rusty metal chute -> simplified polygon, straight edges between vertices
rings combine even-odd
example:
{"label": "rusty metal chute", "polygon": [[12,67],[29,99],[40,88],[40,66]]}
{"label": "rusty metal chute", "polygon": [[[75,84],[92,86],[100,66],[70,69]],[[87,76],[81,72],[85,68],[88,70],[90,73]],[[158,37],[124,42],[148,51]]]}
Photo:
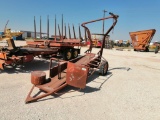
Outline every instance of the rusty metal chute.
{"label": "rusty metal chute", "polygon": [[145,51],[149,51],[148,46],[149,48],[149,43],[150,43],[156,31],[155,29],[152,29],[148,30],[144,30],[133,32],[131,32],[129,33],[132,40],[132,44],[135,51],[141,51],[139,50]]}

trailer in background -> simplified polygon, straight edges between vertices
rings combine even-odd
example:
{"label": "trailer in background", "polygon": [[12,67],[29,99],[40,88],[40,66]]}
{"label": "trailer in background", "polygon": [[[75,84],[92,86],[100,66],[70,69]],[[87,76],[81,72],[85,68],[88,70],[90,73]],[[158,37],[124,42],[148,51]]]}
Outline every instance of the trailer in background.
{"label": "trailer in background", "polygon": [[[27,96],[25,103],[28,103],[33,102],[53,94],[60,94],[62,93],[58,93],[61,89],[69,85],[77,88],[83,89],[86,87],[86,83],[89,76],[91,76],[98,68],[102,75],[106,75],[108,70],[108,64],[107,60],[102,57],[103,53],[103,49],[105,44],[105,37],[107,36],[117,23],[118,15],[114,15],[113,13],[110,13],[111,16],[104,18],[83,23],[82,22],[82,27],[84,27],[87,32],[90,43],[91,43],[89,48],[85,53],[85,55],[83,55],[69,61],[58,60],[55,58],[51,58],[49,70],[49,77],[50,78],[46,79],[46,73],[42,71],[33,71],[31,74],[31,82],[33,85],[33,86]],[[101,48],[97,54],[93,53],[92,52],[92,40],[89,28],[85,25],[87,24],[99,21],[105,20],[108,19],[113,19],[114,21],[110,28],[107,30],[103,37],[102,45]],[[40,90],[38,93],[33,95],[34,88],[38,88]],[[54,61],[58,64],[56,66],[52,66],[52,62]],[[40,91],[43,91],[45,93],[40,94],[39,95]]]}

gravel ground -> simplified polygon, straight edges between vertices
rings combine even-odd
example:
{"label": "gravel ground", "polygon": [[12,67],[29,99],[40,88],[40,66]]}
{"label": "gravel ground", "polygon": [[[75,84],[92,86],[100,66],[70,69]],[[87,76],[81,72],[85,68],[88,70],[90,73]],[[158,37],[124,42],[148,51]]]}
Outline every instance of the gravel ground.
{"label": "gravel ground", "polygon": [[[160,53],[156,54],[152,52],[121,51],[104,49],[103,57],[108,60],[109,64],[109,73],[105,76],[100,76],[97,71],[89,78],[85,89],[79,92],[79,91],[68,93],[63,94],[59,96],[50,96],[36,102],[28,104],[25,104],[26,97],[32,86],[30,79],[30,72],[36,70],[40,70],[45,71],[48,78],[48,72],[49,60],[41,60],[37,58],[33,61],[29,63],[24,64],[24,66],[15,69],[9,68],[3,71],[0,71],[0,120],[66,120],[160,120]],[[25,41],[15,41],[17,46],[21,45],[25,45]],[[75,90],[75,88],[68,87],[63,90],[66,91]],[[82,54],[88,48],[84,47],[80,50]],[[99,49],[94,47],[93,52],[96,53]]]}

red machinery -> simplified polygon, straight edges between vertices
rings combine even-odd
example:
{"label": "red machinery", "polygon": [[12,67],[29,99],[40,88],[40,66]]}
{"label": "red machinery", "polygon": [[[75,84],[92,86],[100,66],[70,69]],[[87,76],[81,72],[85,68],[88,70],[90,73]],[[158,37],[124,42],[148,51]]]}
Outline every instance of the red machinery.
{"label": "red machinery", "polygon": [[[100,48],[102,45],[102,41],[104,34],[93,34],[91,35],[92,39],[92,46],[98,48]],[[90,45],[90,41],[87,41],[87,45]]]}
{"label": "red machinery", "polygon": [[[86,54],[77,58],[73,59],[69,61],[58,60],[54,58],[51,58],[50,62],[50,66],[49,71],[50,71],[48,80],[47,78],[46,80],[46,75],[44,72],[40,71],[35,71],[31,73],[31,82],[33,85],[25,101],[27,103],[31,102],[36,101],[39,99],[43,98],[52,94],[56,94],[57,92],[63,88],[68,85],[76,87],[81,89],[85,88],[88,77],[93,74],[96,69],[99,69],[101,74],[104,75],[106,75],[108,70],[108,62],[102,57],[104,45],[105,45],[105,38],[114,27],[116,25],[118,17],[118,15],[114,15],[113,13],[110,13],[111,16],[104,18],[99,19],[88,22],[83,23],[82,26],[83,27],[84,27],[87,32],[90,43],[92,43],[92,42],[90,31],[85,25],[91,23],[108,19],[113,19],[114,21],[110,28],[108,30],[104,35],[102,45],[100,50],[97,54],[91,53],[92,49],[92,44],[90,45],[89,49],[85,52]],[[41,95],[37,95],[31,96],[31,94],[33,91],[35,87],[39,88],[40,90],[45,92],[45,93]],[[52,68],[52,63],[53,61],[57,62],[57,65],[53,67]]]}
{"label": "red machinery", "polygon": [[[62,17],[62,29],[60,32],[60,28],[58,24],[58,27],[59,35],[57,35],[57,31],[56,18],[55,19],[55,34],[52,38],[52,40],[49,40],[49,26],[48,27],[47,40],[43,39],[45,40],[38,40],[37,41],[36,36],[34,41],[28,41],[26,42],[28,47],[31,48],[31,47],[35,49],[38,48],[48,48],[56,50],[56,51],[58,51],[51,55],[53,56],[57,56],[58,55],[62,56],[64,60],[68,60],[78,57],[78,54],[80,54],[80,47],[82,46],[86,46],[86,44],[82,43],[82,40],[80,26],[79,27],[79,39],[76,38],[75,30],[74,28],[74,24],[73,26],[73,30],[74,38],[71,38],[70,26],[68,24],[68,31],[69,35],[67,36],[69,36],[67,39],[66,30],[66,24],[65,27],[64,26],[65,30],[64,29],[65,34],[63,34],[63,15]],[[46,25],[49,25],[49,19],[48,20],[48,24]],[[36,32],[36,27],[35,29],[35,34]],[[40,23],[40,27],[41,29],[41,25]],[[40,31],[40,35],[41,37],[41,33]],[[49,53],[48,55],[50,55]]]}

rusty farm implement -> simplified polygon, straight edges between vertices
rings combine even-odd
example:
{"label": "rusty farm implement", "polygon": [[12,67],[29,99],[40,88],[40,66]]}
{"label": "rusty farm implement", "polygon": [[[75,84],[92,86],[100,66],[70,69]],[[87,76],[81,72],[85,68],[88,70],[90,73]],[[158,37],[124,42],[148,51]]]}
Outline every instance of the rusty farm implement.
{"label": "rusty farm implement", "polygon": [[[81,24],[81,25],[86,31],[91,44],[90,45],[89,49],[85,52],[85,55],[78,57],[69,61],[59,60],[55,58],[51,58],[50,60],[49,73],[49,77],[50,78],[46,79],[46,73],[42,71],[33,71],[31,74],[31,82],[33,85],[25,101],[27,103],[39,100],[50,95],[55,94],[60,90],[68,85],[78,88],[82,89],[85,88],[88,77],[92,75],[93,74],[95,70],[99,69],[99,70],[102,75],[106,75],[108,70],[108,64],[107,60],[102,57],[104,45],[105,45],[105,37],[107,36],[117,23],[118,15],[114,15],[113,13],[110,13],[110,16],[103,18],[87,22]],[[103,40],[102,45],[100,51],[96,54],[92,53],[92,40],[90,31],[86,25],[87,24],[93,23],[99,21],[106,20],[108,19],[113,19],[114,21],[110,28],[107,30],[103,37]],[[37,94],[33,96],[32,95],[32,91],[33,93],[35,87],[40,89],[40,91],[44,91],[44,93],[42,94]],[[55,62],[58,64],[54,66],[53,67],[52,63]]]}
{"label": "rusty farm implement", "polygon": [[[53,57],[60,56],[64,59],[62,60],[70,60],[75,58],[79,56],[77,55],[80,54],[80,48],[81,46],[85,46],[87,45],[82,42],[81,32],[80,25],[79,28],[79,39],[77,39],[75,31],[75,28],[73,24],[73,33],[74,37],[71,36],[71,31],[69,23],[68,26],[68,38],[67,36],[67,32],[66,27],[67,29],[66,23],[64,26],[63,19],[63,14],[62,16],[62,28],[60,31],[60,27],[58,23],[58,30],[59,34],[57,34],[57,27],[56,16],[55,19],[55,32],[51,39],[50,37],[49,39],[49,19],[48,17],[47,28],[47,39],[41,39],[42,37],[41,33],[41,29],[40,30],[40,40],[36,39],[36,37],[35,36],[35,40],[26,42],[28,47],[33,49],[42,48],[49,49],[53,49],[55,51],[54,54],[46,54],[42,56],[44,57],[51,56]],[[36,25],[34,25],[35,27],[35,34],[36,32]],[[40,29],[41,27],[41,25],[40,23]],[[64,27],[64,31],[63,29]],[[34,20],[35,22],[35,19]],[[41,19],[40,20],[41,22]]]}

